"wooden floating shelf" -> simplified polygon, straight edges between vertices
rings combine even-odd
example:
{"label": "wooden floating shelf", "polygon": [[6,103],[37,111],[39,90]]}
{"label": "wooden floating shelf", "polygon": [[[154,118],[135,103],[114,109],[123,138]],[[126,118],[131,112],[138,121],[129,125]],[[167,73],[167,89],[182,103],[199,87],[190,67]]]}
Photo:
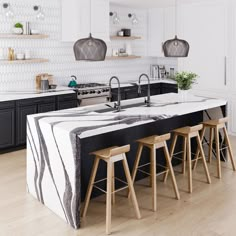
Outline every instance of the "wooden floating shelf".
{"label": "wooden floating shelf", "polygon": [[142,57],[140,56],[130,55],[132,56],[122,56],[124,57],[120,56],[121,57],[117,56],[118,57],[114,56],[108,56],[107,55],[106,60],[123,60],[138,59]]}
{"label": "wooden floating shelf", "polygon": [[137,36],[132,36],[128,37],[122,36],[110,36],[110,39],[113,40],[134,40],[143,39],[141,37]]}
{"label": "wooden floating shelf", "polygon": [[48,59],[36,58],[35,59],[21,60],[15,60],[11,61],[7,60],[0,60],[0,64],[21,64],[36,63],[45,63],[50,61]]}
{"label": "wooden floating shelf", "polygon": [[0,34],[0,38],[15,39],[40,39],[49,38],[49,35],[40,34],[36,35],[29,35],[19,34],[21,35],[15,34]]}

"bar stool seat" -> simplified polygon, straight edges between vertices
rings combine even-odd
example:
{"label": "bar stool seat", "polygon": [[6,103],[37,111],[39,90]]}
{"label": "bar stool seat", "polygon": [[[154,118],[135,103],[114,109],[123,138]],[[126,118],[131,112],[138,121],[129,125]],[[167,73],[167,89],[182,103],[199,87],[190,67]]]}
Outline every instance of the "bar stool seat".
{"label": "bar stool seat", "polygon": [[[213,147],[213,143],[215,137],[215,147],[217,162],[217,172],[218,178],[222,178],[221,166],[221,162],[220,151],[224,149],[228,149],[229,155],[231,162],[233,170],[236,171],[236,167],[233,155],[232,147],[230,141],[226,127],[226,123],[229,121],[228,117],[224,117],[224,118],[214,120],[210,120],[202,122],[203,126],[203,129],[201,135],[201,139],[202,143],[205,136],[206,130],[208,127],[210,131],[209,143],[208,156],[208,162],[211,163],[212,159]],[[219,136],[219,132],[222,128],[225,138],[226,146],[222,147],[220,144]],[[200,154],[199,150],[197,150],[196,155],[197,158],[193,168],[195,169],[197,165],[197,160]]]}
{"label": "bar stool seat", "polygon": [[[201,153],[201,157],[197,157],[203,160],[203,164],[208,183],[210,184],[211,180],[206,162],[205,156],[203,150],[202,143],[199,135],[199,131],[202,130],[203,126],[202,124],[191,127],[187,126],[188,127],[179,128],[173,131],[174,135],[173,140],[171,147],[170,152],[171,159],[175,158],[175,154],[174,153],[176,146],[177,140],[179,136],[183,138],[183,145],[182,168],[183,174],[185,173],[186,163],[186,159],[187,157],[188,171],[188,183],[189,193],[192,193],[193,189],[192,178],[192,162],[191,141],[192,138],[196,138],[199,152]],[[168,171],[164,177],[164,181],[166,181],[168,176]]]}
{"label": "bar stool seat", "polygon": [[[137,218],[140,220],[141,216],[133,185],[133,181],[132,181],[126,157],[126,153],[130,151],[130,145],[126,145],[121,147],[115,146],[93,152],[92,155],[95,155],[95,159],[87,191],[85,199],[84,207],[82,210],[82,217],[86,216],[91,195],[93,187],[94,187],[106,193],[106,233],[109,234],[111,233],[111,202],[115,203],[115,193],[124,189],[128,187],[131,194],[132,200]],[[95,179],[100,159],[107,163],[107,178],[105,179],[99,180],[95,182]],[[115,177],[115,173],[114,164],[119,161],[122,161],[127,181],[127,183]],[[107,179],[107,190],[105,191],[98,187],[96,184]],[[116,190],[115,187],[115,179],[116,179],[128,185]]]}
{"label": "bar stool seat", "polygon": [[[170,158],[169,152],[167,146],[166,141],[170,139],[170,134],[167,134],[159,136],[156,135],[137,140],[138,144],[138,148],[132,175],[133,182],[134,182],[136,177],[137,171],[139,171],[148,175],[150,175],[151,179],[152,193],[152,203],[153,211],[157,211],[156,190],[156,176],[162,174],[167,173],[165,172],[170,171],[172,179],[172,182],[175,193],[177,199],[180,199],[180,197],[173,169]],[[156,162],[156,150],[160,148],[164,148],[165,159],[166,157],[167,168],[165,165],[166,170],[162,172],[157,174],[156,171],[156,166],[159,166]],[[148,147],[149,148],[151,153],[150,158],[150,163],[147,163],[144,165],[139,166],[140,161],[142,152],[144,146]],[[142,170],[143,166],[151,165],[150,170],[151,173],[148,173]]]}

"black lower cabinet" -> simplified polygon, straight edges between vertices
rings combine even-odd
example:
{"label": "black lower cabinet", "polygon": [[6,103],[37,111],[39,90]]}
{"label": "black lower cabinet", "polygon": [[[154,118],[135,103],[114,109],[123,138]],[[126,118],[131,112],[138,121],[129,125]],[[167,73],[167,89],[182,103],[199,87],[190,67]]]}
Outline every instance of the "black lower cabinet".
{"label": "black lower cabinet", "polygon": [[17,101],[3,102],[0,103],[0,153],[11,151],[25,146],[26,142],[27,128],[27,116],[32,114],[43,113],[52,111],[77,107],[77,97],[76,93],[63,95],[52,96],[37,98],[18,100]]}
{"label": "black lower cabinet", "polygon": [[[148,85],[142,85],[141,88],[141,92],[139,95],[138,90],[138,86],[134,86],[121,88],[121,100],[133,99],[135,98],[142,97],[146,97],[148,92]],[[176,93],[178,92],[177,85],[175,84],[157,83],[153,83],[155,84],[150,84],[150,95],[152,96],[161,94],[172,93]],[[112,96],[111,101],[117,101],[118,97],[118,89],[116,88],[114,89],[112,89]]]}
{"label": "black lower cabinet", "polygon": [[13,102],[2,102],[4,103],[0,103],[0,149],[4,149],[14,147],[15,145],[15,103]]}
{"label": "black lower cabinet", "polygon": [[57,97],[57,110],[61,110],[66,109],[74,108],[78,106],[77,95],[76,93],[72,94],[61,95]]}
{"label": "black lower cabinet", "polygon": [[29,115],[36,114],[37,112],[37,104],[33,104],[35,105],[29,105],[23,106],[25,105],[19,106],[17,106],[16,111],[16,145],[24,145],[26,142],[26,137],[27,129],[26,123],[28,114]]}
{"label": "black lower cabinet", "polygon": [[178,89],[176,84],[162,84],[161,89],[161,94],[172,93],[178,93]]}

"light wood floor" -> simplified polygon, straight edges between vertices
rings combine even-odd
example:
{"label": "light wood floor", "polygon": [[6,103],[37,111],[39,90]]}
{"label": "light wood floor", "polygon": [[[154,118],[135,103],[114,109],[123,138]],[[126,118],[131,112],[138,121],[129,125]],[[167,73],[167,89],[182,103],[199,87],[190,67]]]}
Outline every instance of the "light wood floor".
{"label": "light wood floor", "polygon": [[[130,235],[139,236],[143,235],[148,236],[191,236],[218,236],[220,235],[231,236],[236,236],[236,173],[231,170],[230,163],[224,164],[222,173],[224,178],[219,181],[216,177],[216,163],[209,165],[212,178],[212,185],[206,184],[203,170],[200,162],[194,177],[193,188],[193,195],[187,193],[187,177],[180,174],[176,174],[181,196],[181,200],[178,201],[174,199],[174,193],[172,189],[170,179],[166,185],[159,181],[158,184],[158,210],[155,214],[151,210],[151,188],[144,186],[149,183],[147,179],[139,183],[135,187],[139,203],[142,216],[141,220],[136,219],[131,203],[123,195],[117,197],[117,204],[113,207],[112,222],[112,227],[113,235],[121,236]],[[98,198],[92,201],[89,207],[87,219],[83,219],[82,228],[76,231],[71,228],[52,212],[39,203],[26,192],[26,171],[25,150],[0,156],[0,235],[7,236],[35,236],[39,235],[46,236],[86,236],[105,235],[105,200],[104,196]],[[236,138],[231,137],[232,143],[236,155]]]}

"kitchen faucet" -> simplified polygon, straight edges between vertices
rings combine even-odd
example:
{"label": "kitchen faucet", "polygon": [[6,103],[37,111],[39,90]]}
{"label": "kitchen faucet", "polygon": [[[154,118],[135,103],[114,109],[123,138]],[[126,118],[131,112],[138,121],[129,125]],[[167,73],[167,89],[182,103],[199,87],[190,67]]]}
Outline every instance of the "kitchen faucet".
{"label": "kitchen faucet", "polygon": [[[117,82],[118,84],[118,99],[117,103],[114,103],[114,107],[117,111],[118,113],[121,109],[121,97],[120,86],[120,82],[118,78],[119,77],[114,76],[110,78],[109,84],[110,88],[111,88],[111,83],[114,78]],[[110,90],[110,98],[111,96],[111,89]]]}
{"label": "kitchen faucet", "polygon": [[146,74],[141,74],[139,78],[139,80],[138,93],[141,94],[141,81],[142,77],[146,77],[148,81],[148,88],[147,95],[147,99],[145,99],[145,103],[147,104],[147,107],[150,107],[151,103],[150,105],[150,80],[148,75]]}

